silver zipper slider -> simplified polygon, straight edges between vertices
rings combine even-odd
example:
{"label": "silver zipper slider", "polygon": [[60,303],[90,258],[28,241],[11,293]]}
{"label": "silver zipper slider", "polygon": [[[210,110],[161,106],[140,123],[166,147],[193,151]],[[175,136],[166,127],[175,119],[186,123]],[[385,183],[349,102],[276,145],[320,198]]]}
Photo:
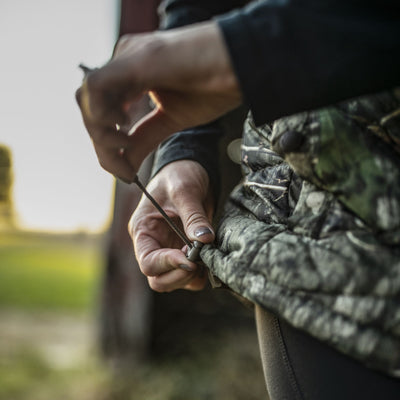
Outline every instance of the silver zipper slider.
{"label": "silver zipper slider", "polygon": [[195,262],[199,260],[200,259],[199,255],[201,250],[204,245],[202,242],[197,241],[193,241],[191,247],[188,247],[188,252],[187,250],[186,256],[189,261]]}

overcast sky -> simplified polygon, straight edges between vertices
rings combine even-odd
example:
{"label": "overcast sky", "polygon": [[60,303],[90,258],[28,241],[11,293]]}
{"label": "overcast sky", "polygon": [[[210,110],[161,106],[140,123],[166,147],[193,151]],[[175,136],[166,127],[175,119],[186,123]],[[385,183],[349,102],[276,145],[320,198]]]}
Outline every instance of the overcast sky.
{"label": "overcast sky", "polygon": [[77,67],[80,62],[95,66],[104,64],[111,53],[116,36],[118,13],[118,0],[71,0],[65,1],[43,0],[0,0],[0,142],[11,147],[14,163],[14,197],[17,214],[22,225],[31,229],[44,229],[70,230],[81,229],[96,230],[102,228],[109,217],[112,195],[113,179],[99,167],[88,136],[83,127],[73,94],[81,81],[83,75]]}

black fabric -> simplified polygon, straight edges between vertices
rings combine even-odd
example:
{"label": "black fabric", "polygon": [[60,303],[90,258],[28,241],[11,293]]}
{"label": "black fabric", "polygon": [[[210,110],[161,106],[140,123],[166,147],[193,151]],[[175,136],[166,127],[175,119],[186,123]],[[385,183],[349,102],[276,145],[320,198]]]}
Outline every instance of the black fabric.
{"label": "black fabric", "polygon": [[219,154],[218,143],[224,132],[217,121],[213,123],[192,129],[177,133],[162,143],[157,150],[154,161],[152,175],[153,176],[162,168],[171,162],[186,159],[196,161],[202,165],[206,170],[210,179],[210,184],[216,196],[218,195],[219,179]]}
{"label": "black fabric", "polygon": [[[246,102],[250,107],[258,124],[299,111],[332,104],[340,100],[393,87],[400,84],[400,4],[392,0],[335,0],[324,1],[314,0],[271,0],[255,2],[230,14],[217,18],[223,32],[232,61]],[[215,156],[218,152],[218,143],[222,133],[216,122],[211,130],[218,140],[209,140],[210,136],[201,128],[195,128],[164,143],[162,152],[156,159],[155,172],[176,159],[191,159],[195,151],[209,156],[201,157],[201,164],[208,170],[212,183],[218,182],[218,172],[206,166],[215,164]],[[247,2],[238,0],[166,0],[160,8],[161,24],[163,30],[206,20],[241,6]]]}
{"label": "black fabric", "polygon": [[159,12],[161,20],[160,29],[169,29],[207,20],[208,20],[217,15],[222,14],[244,5],[249,1],[241,0],[164,0],[159,8]]}
{"label": "black fabric", "polygon": [[256,306],[256,320],[262,360],[270,400],[353,400],[357,399],[368,400],[384,399],[389,400],[398,400],[400,396],[400,379],[393,378],[367,368],[360,363],[342,354],[304,333],[294,328],[261,307]]}
{"label": "black fabric", "polygon": [[361,2],[357,0],[326,1],[300,0],[274,0],[256,2],[230,15],[218,19],[226,40],[230,55],[246,101],[250,107],[257,125],[270,122],[283,116],[332,104],[345,99],[376,92],[393,87],[400,84],[400,10],[398,2],[377,0]]}

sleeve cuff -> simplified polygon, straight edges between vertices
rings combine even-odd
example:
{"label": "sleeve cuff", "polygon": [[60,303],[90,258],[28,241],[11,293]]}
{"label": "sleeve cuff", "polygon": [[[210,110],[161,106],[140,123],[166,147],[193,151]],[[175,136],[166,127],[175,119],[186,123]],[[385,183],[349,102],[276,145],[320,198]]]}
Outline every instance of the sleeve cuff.
{"label": "sleeve cuff", "polygon": [[175,161],[187,159],[198,162],[207,171],[210,181],[210,185],[216,197],[218,197],[219,189],[219,140],[222,135],[222,129],[217,122],[176,133],[161,144],[156,152],[152,172],[152,177],[158,173],[165,165]]}

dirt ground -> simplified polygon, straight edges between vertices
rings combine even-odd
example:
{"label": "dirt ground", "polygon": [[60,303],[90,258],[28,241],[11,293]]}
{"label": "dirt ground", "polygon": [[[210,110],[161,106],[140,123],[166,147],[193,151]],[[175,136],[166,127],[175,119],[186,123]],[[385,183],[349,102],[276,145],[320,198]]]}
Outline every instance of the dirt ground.
{"label": "dirt ground", "polygon": [[249,327],[229,329],[208,335],[202,332],[190,342],[185,341],[185,350],[173,346],[146,361],[132,364],[130,368],[116,370],[100,358],[96,341],[96,324],[91,316],[45,312],[31,312],[11,310],[2,310],[0,314],[0,400],[48,400],[56,398],[65,398],[77,400],[249,400],[266,399],[254,330]]}
{"label": "dirt ground", "polygon": [[88,316],[84,315],[68,314],[64,313],[12,310],[2,310],[0,313],[0,354],[3,355],[15,353],[20,349],[30,349],[40,355],[52,369],[69,369],[86,361],[94,351],[94,339],[95,332],[93,323]]}

